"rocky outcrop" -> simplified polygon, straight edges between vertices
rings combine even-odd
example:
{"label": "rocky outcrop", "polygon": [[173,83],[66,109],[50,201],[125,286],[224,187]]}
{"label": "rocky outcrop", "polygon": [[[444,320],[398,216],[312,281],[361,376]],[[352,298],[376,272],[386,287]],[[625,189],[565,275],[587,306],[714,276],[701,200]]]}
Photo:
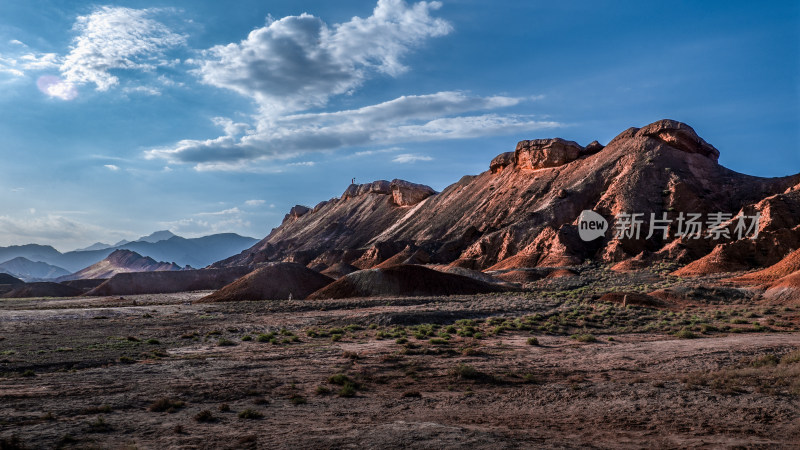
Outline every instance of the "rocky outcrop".
{"label": "rocky outcrop", "polygon": [[289,213],[284,217],[283,221],[284,223],[288,221],[294,221],[311,211],[311,209],[305,206],[301,205],[296,205],[291,208]]}
{"label": "rocky outcrop", "polygon": [[378,180],[370,183],[362,184],[352,184],[346,189],[342,195],[341,200],[346,200],[359,197],[368,194],[373,194],[390,195],[392,203],[397,206],[411,206],[416,204],[436,193],[433,189],[428,186],[412,183],[404,180],[396,179],[390,182],[385,180]]}
{"label": "rocky outcrop", "polygon": [[342,195],[340,199],[345,200],[363,195],[368,193],[383,194],[387,195],[391,193],[391,182],[384,180],[378,180],[373,182],[364,184],[351,184]]}
{"label": "rocky outcrop", "polygon": [[636,136],[644,136],[658,139],[670,146],[688,153],[697,153],[717,161],[719,156],[719,151],[697,135],[693,128],[686,124],[672,120],[660,120],[638,130]]}
{"label": "rocky outcrop", "polygon": [[425,185],[412,183],[404,180],[394,179],[390,185],[392,196],[392,202],[398,206],[412,206],[437,193],[433,189]]}
{"label": "rocky outcrop", "polygon": [[517,168],[526,169],[540,169],[560,166],[576,160],[579,156],[583,148],[574,141],[569,141],[559,138],[547,139],[524,140],[519,142],[516,147],[514,163]]}
{"label": "rocky outcrop", "polygon": [[515,152],[505,152],[495,157],[490,163],[490,169],[491,173],[497,173],[501,172],[504,168],[514,163],[515,157]]}
{"label": "rocky outcrop", "polygon": [[597,141],[595,140],[582,149],[581,153],[582,157],[584,155],[591,155],[597,153],[605,147]]}

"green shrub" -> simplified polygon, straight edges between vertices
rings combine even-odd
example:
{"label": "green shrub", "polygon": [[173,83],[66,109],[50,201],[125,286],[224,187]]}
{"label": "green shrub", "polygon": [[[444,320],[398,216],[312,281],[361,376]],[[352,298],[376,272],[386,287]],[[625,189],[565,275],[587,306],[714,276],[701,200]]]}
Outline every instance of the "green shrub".
{"label": "green shrub", "polygon": [[259,334],[255,339],[259,342],[269,342],[274,338],[275,334],[270,332],[271,333],[265,333]]}
{"label": "green shrub", "polygon": [[527,344],[533,346],[538,346],[539,344],[539,342],[537,338],[536,337],[532,337],[527,339]]}
{"label": "green shrub", "polygon": [[353,397],[356,393],[356,389],[354,385],[349,383],[345,383],[338,392],[339,397]]}
{"label": "green shrub", "polygon": [[297,405],[303,404],[307,403],[307,400],[302,396],[298,394],[292,394],[289,398],[292,404]]}
{"label": "green shrub", "polygon": [[153,412],[165,412],[172,413],[185,406],[184,402],[179,400],[175,400],[170,398],[165,397],[155,401],[150,405],[148,409]]}
{"label": "green shrub", "polygon": [[214,419],[212,412],[209,410],[202,410],[194,416],[194,420],[198,422],[205,423],[211,422],[215,421],[215,417]]}
{"label": "green shrub", "polygon": [[317,395],[325,395],[330,393],[332,391],[328,387],[320,385],[321,386],[317,386],[316,391],[315,391]]}
{"label": "green shrub", "polygon": [[341,373],[330,376],[327,381],[332,384],[343,385],[347,383],[352,383],[352,380],[346,375]]}
{"label": "green shrub", "polygon": [[692,331],[686,328],[684,328],[679,331],[675,333],[675,336],[681,339],[693,339],[697,337]]}
{"label": "green shrub", "polygon": [[481,374],[478,370],[471,366],[460,363],[451,370],[451,374],[457,377],[465,379],[475,379],[480,378]]}
{"label": "green shrub", "polygon": [[264,417],[263,414],[255,410],[251,409],[247,409],[243,410],[238,413],[238,417],[244,419],[260,419]]}
{"label": "green shrub", "polygon": [[781,359],[781,363],[784,364],[790,364],[799,363],[800,361],[800,350],[785,354]]}
{"label": "green shrub", "polygon": [[579,342],[588,343],[597,342],[597,338],[594,335],[586,333],[582,333],[584,334],[575,334],[571,336],[571,338],[576,340]]}

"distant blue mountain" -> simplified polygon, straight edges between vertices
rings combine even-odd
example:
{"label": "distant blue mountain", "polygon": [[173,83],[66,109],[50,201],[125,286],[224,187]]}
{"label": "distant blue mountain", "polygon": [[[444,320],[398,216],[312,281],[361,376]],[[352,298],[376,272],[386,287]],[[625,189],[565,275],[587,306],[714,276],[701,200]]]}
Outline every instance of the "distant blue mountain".
{"label": "distant blue mountain", "polygon": [[133,242],[128,242],[112,247],[88,250],[79,250],[62,253],[50,246],[33,244],[18,246],[0,247],[0,263],[19,257],[23,257],[34,262],[42,262],[62,268],[71,273],[79,271],[104,259],[114,251],[120,249],[131,250],[159,261],[172,262],[181,266],[204,267],[212,263],[236,254],[254,245],[259,240],[232,233],[225,233],[190,239],[177,236],[168,231],[160,231]]}
{"label": "distant blue mountain", "polygon": [[68,275],[70,272],[62,268],[43,262],[35,262],[20,256],[0,264],[0,272],[9,274],[28,282],[46,279],[50,279]]}

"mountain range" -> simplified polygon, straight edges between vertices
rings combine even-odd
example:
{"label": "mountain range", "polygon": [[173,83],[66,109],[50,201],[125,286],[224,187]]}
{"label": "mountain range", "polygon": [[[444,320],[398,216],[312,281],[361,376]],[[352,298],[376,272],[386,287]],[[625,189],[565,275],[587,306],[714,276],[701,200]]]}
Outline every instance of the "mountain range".
{"label": "mountain range", "polygon": [[[90,246],[91,250],[78,250],[62,253],[51,246],[34,244],[4,247],[0,247],[0,271],[18,275],[26,280],[53,278],[76,272],[99,262],[117,250],[131,250],[143,256],[150,257],[157,261],[167,261],[181,266],[204,267],[214,262],[238,253],[254,244],[258,240],[232,233],[216,234],[198,238],[185,238],[175,235],[168,231],[160,231],[131,242],[123,242],[112,247],[98,248],[106,245],[100,243]],[[49,268],[39,265],[30,265],[38,262],[54,266]]]}
{"label": "mountain range", "polygon": [[[641,128],[628,128],[604,146],[595,141],[585,146],[559,138],[520,141],[513,152],[502,153],[492,160],[487,171],[475,176],[465,176],[439,193],[428,187],[398,180],[349,186],[341,196],[311,207],[294,206],[281,225],[251,248],[211,266],[225,267],[275,261],[296,262],[321,271],[341,263],[364,269],[374,267],[394,256],[471,269],[488,270],[579,265],[588,259],[610,264],[619,271],[661,263],[693,264],[691,275],[772,265],[800,246],[800,174],[776,178],[762,178],[734,172],[718,164],[719,151],[684,123],[664,119]],[[583,211],[591,211],[610,225],[601,238],[585,241],[580,237],[579,225]],[[620,221],[633,214],[640,219],[641,236],[617,232],[625,227]],[[685,233],[687,217],[698,215],[703,232],[699,234]],[[749,235],[737,239],[736,231],[743,219],[749,219]],[[711,224],[725,232],[713,239],[707,232]],[[720,213],[718,224],[708,223]],[[657,232],[648,233],[651,224]]]}

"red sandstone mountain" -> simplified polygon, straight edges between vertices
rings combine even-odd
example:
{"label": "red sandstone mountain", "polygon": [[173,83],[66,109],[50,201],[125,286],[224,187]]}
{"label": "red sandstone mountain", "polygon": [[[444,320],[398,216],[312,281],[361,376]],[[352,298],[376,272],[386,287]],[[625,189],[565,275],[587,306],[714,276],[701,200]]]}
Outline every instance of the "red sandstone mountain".
{"label": "red sandstone mountain", "polygon": [[[331,199],[312,208],[294,207],[279,227],[250,249],[213,265],[221,267],[272,261],[294,261],[319,270],[340,263],[368,269],[391,259],[391,264],[406,262],[429,262],[481,270],[574,265],[589,259],[618,264],[619,269],[642,267],[658,260],[697,263],[678,274],[691,275],[718,271],[739,270],[773,264],[800,245],[800,174],[779,178],[762,178],[737,173],[718,164],[719,151],[696,134],[687,124],[663,119],[642,128],[628,128],[604,147],[596,142],[584,147],[574,142],[557,138],[521,141],[514,152],[503,153],[491,161],[490,170],[475,176],[467,176],[438,194],[428,187],[397,180],[349,186],[340,198]],[[676,237],[678,214],[700,212],[705,223],[710,213],[761,215],[758,239],[692,239]],[[612,224],[618,213],[643,213],[645,222],[640,239],[615,239],[613,228],[604,237],[588,242],[579,239],[578,218],[583,210],[594,210]],[[660,218],[666,212],[672,221],[666,239],[659,233],[646,240],[651,212]],[[731,221],[725,225],[731,231],[735,224]]]}
{"label": "red sandstone mountain", "polygon": [[781,278],[792,274],[796,272],[800,271],[800,248],[789,254],[778,262],[768,267],[758,271],[750,273],[734,278],[727,280],[737,284],[755,285],[773,282]]}
{"label": "red sandstone mountain", "polygon": [[71,275],[59,278],[59,281],[85,279],[108,279],[119,273],[165,271],[178,271],[183,269],[174,263],[158,262],[149,257],[144,257],[137,253],[129,250],[116,250],[103,260],[77,272]]}
{"label": "red sandstone mountain", "polygon": [[774,304],[795,305],[800,305],[800,270],[780,279],[769,287],[763,294],[763,298],[767,301]]}

